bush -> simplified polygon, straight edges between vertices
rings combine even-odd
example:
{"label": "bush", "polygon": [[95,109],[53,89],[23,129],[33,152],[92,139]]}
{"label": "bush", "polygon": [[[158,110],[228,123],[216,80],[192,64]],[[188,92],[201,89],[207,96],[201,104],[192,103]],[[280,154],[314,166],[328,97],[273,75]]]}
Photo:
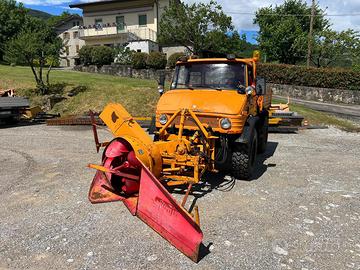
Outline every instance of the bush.
{"label": "bush", "polygon": [[175,68],[176,63],[180,57],[186,56],[184,55],[186,54],[179,52],[175,52],[177,53],[172,54],[169,58],[167,62],[167,66],[170,68]]}
{"label": "bush", "polygon": [[79,54],[80,63],[86,66],[91,65],[92,63],[92,51],[94,47],[86,45],[87,46],[84,46],[80,49]]}
{"label": "bush", "polygon": [[356,72],[360,72],[360,64],[353,64],[352,66],[352,70]]}
{"label": "bush", "polygon": [[114,61],[114,56],[115,52],[113,48],[106,46],[96,46],[95,48],[94,46],[91,52],[92,60],[92,64],[99,66],[112,64],[111,63]]}
{"label": "bush", "polygon": [[115,49],[115,58],[114,62],[119,64],[126,65],[130,65],[131,63],[133,51],[132,51],[127,47],[120,47]]}
{"label": "bush", "polygon": [[331,68],[307,68],[303,66],[297,66],[281,64],[258,64],[258,76],[265,77],[268,83],[283,84],[305,86],[313,87],[338,89],[355,90],[360,90],[360,72],[354,71],[349,69]]}
{"label": "bush", "polygon": [[142,69],[146,68],[146,62],[148,54],[147,53],[139,52],[134,52],[132,55],[131,60],[131,64],[133,68],[138,69]]}
{"label": "bush", "polygon": [[147,56],[146,63],[149,68],[158,69],[165,69],[167,62],[166,55],[162,54],[164,53],[156,52],[152,52]]}

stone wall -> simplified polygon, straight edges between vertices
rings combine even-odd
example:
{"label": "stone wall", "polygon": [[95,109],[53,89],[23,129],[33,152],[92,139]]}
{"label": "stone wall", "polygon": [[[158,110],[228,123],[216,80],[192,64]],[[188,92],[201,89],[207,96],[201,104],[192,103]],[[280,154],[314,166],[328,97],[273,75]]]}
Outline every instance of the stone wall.
{"label": "stone wall", "polygon": [[334,103],[353,104],[360,105],[360,91],[352,90],[332,89],[311,87],[288,85],[272,84],[268,83],[267,88],[272,90],[273,94],[276,95],[296,98],[321,102],[328,103]]}
{"label": "stone wall", "polygon": [[88,66],[83,66],[81,65],[74,67],[74,70],[84,72],[97,73],[106,74],[123,77],[138,78],[143,79],[158,80],[161,73],[165,73],[167,81],[171,81],[173,72],[173,70],[164,70],[142,69],[134,69],[130,66],[115,64],[114,63],[110,65],[105,65],[100,68],[96,66],[92,65]]}
{"label": "stone wall", "polygon": [[[267,83],[267,87],[273,91],[273,94],[287,97],[288,96],[301,99],[310,100],[328,103],[334,103],[355,104],[360,105],[360,91],[333,89],[309,87],[301,86],[283,85]],[[105,65],[100,68],[93,66],[78,66],[74,67],[74,70],[85,72],[98,73],[106,74],[123,77],[139,78],[142,79],[158,80],[161,73],[165,73],[167,81],[171,81],[173,70],[162,70],[142,69],[138,70],[127,66],[116,64]]]}

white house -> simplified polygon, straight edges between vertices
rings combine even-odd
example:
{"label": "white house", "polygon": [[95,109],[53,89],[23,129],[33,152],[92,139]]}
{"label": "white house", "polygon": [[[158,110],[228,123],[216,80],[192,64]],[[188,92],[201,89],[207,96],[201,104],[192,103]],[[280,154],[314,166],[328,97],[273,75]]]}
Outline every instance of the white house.
{"label": "white house", "polygon": [[69,6],[72,8],[79,8],[83,10],[83,23],[79,32],[81,40],[84,40],[86,45],[126,46],[133,50],[140,52],[144,52],[159,51],[159,46],[157,40],[157,36],[159,32],[159,22],[165,8],[171,4],[172,0],[105,0],[103,1],[73,4]]}
{"label": "white house", "polygon": [[83,25],[83,20],[81,16],[77,15],[72,15],[61,21],[55,26],[55,30],[58,35],[63,41],[64,46],[64,50],[60,57],[60,66],[67,67],[71,67],[75,65],[79,56],[78,55],[79,51],[84,44],[85,46],[85,41],[80,38],[80,29]]}

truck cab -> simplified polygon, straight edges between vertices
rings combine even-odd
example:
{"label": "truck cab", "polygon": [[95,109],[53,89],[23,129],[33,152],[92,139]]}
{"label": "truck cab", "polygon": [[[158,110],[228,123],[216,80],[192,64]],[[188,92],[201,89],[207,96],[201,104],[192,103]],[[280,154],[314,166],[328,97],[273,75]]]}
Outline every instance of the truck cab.
{"label": "truck cab", "polygon": [[[256,153],[264,152],[266,147],[268,128],[268,112],[271,102],[271,95],[266,92],[265,79],[256,77],[256,65],[258,57],[242,59],[229,56],[225,58],[184,58],[177,62],[175,70],[169,91],[162,95],[157,105],[156,114],[156,129],[161,129],[178,109],[188,109],[193,111],[204,126],[219,138],[216,144],[216,163],[218,168],[230,168],[235,177],[243,179],[249,179],[255,161]],[[192,118],[186,118],[184,128],[189,136],[198,129]],[[169,133],[177,133],[179,126],[180,116],[168,130]]]}

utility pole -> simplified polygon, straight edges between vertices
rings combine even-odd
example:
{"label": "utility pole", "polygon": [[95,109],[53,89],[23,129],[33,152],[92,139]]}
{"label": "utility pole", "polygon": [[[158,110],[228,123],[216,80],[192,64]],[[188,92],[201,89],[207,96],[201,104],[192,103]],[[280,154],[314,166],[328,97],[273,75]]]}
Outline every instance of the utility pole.
{"label": "utility pole", "polygon": [[308,48],[307,63],[307,67],[310,67],[310,62],[312,53],[313,29],[314,21],[316,5],[315,4],[315,0],[312,0],[311,14],[310,19],[310,28],[308,38]]}

